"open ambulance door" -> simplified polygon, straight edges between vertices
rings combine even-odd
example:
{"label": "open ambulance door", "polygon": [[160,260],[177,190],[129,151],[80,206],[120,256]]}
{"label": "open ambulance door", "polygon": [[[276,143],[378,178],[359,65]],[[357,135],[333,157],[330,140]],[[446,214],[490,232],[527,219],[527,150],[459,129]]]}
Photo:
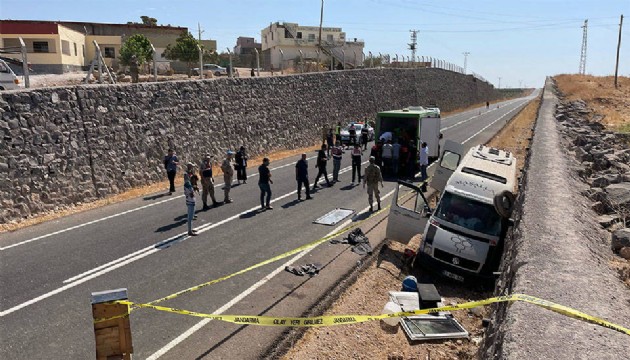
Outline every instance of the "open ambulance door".
{"label": "open ambulance door", "polygon": [[392,202],[388,218],[388,222],[386,232],[386,238],[405,244],[408,244],[413,236],[423,233],[427,220],[426,214],[430,213],[429,205],[420,188],[410,183],[402,181],[398,181],[397,187]]}
{"label": "open ambulance door", "polygon": [[440,193],[443,191],[448,180],[456,169],[464,155],[466,148],[463,144],[458,143],[451,140],[446,140],[444,144],[444,149],[437,163],[435,171],[429,185]]}

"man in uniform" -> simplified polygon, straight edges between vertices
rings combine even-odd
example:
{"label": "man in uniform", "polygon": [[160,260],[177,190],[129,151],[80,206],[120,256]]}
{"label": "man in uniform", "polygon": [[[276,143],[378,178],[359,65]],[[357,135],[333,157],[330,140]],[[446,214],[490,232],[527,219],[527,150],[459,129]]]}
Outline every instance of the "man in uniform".
{"label": "man in uniform", "polygon": [[369,165],[366,167],[364,176],[363,187],[365,187],[367,183],[368,200],[370,207],[370,212],[374,211],[373,210],[373,195],[375,195],[377,200],[378,210],[381,210],[380,196],[380,192],[378,188],[378,184],[380,181],[381,187],[384,187],[383,180],[380,168],[375,164],[375,158],[372,156],[370,156],[369,161]]}
{"label": "man in uniform", "polygon": [[206,202],[209,194],[213,203],[213,207],[216,207],[218,204],[215,198],[214,190],[213,169],[212,158],[208,153],[203,160],[200,168],[200,172],[202,188],[203,211],[210,209],[209,208]]}
{"label": "man in uniform", "polygon": [[335,145],[332,150],[333,166],[333,182],[338,182],[339,180],[339,174],[341,166],[342,156],[344,152],[342,148],[341,143],[338,141]]}
{"label": "man in uniform", "polygon": [[227,150],[226,157],[223,162],[221,166],[224,176],[224,203],[231,203],[232,201],[229,195],[232,183],[234,172],[232,165],[232,159],[234,154],[231,150]]}

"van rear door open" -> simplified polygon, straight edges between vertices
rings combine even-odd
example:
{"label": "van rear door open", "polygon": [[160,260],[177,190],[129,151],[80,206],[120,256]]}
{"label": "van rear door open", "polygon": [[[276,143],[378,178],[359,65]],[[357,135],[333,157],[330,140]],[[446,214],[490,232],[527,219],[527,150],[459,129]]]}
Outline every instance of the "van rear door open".
{"label": "van rear door open", "polygon": [[428,204],[423,194],[417,186],[403,181],[399,181],[392,202],[390,211],[388,217],[388,222],[386,232],[386,238],[405,244],[408,244],[412,237],[423,232],[425,226],[428,219],[426,218]]}
{"label": "van rear door open", "polygon": [[444,149],[441,155],[435,171],[429,185],[441,193],[444,189],[448,180],[456,169],[465,153],[467,147],[451,140],[446,140],[444,144]]}
{"label": "van rear door open", "polygon": [[436,158],[440,155],[439,152],[440,130],[441,126],[441,119],[437,117],[425,117],[420,120],[420,127],[418,135],[419,142],[417,146],[419,149],[422,142],[427,142],[428,154],[429,158]]}

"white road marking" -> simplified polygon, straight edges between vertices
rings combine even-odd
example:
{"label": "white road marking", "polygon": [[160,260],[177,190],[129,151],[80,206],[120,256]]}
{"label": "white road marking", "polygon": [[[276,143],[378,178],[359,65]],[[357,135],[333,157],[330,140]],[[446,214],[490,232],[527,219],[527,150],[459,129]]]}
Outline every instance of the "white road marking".
{"label": "white road marking", "polygon": [[[301,258],[317,247],[316,245],[299,253],[281,265],[266,276],[216,310],[213,314],[217,315],[222,314],[250,294],[273,278],[276,275],[283,271],[286,266],[293,263]],[[147,360],[155,360],[159,358],[199,330],[213,319],[203,319],[193,326],[181,334],[147,358]],[[328,236],[342,229],[352,222],[352,218],[341,224],[325,236]],[[392,195],[395,191],[395,188],[380,198],[383,200]],[[357,216],[369,210],[369,206],[359,212]]]}
{"label": "white road marking", "polygon": [[[87,281],[108,273],[114,270],[144,258],[161,250],[163,246],[173,243],[178,243],[190,239],[186,232],[171,237],[110,262],[65,280],[66,285],[10,308],[0,312],[0,317],[3,317],[21,309],[77,286]],[[236,219],[243,215],[260,209],[259,205],[214,223],[204,224],[196,228],[197,233],[200,234]],[[274,203],[298,192],[294,190],[281,196],[274,198],[270,203]],[[351,166],[342,169],[339,173],[341,174],[351,170]],[[319,183],[326,182],[323,178]],[[367,163],[363,161],[362,165]]]}
{"label": "white road marking", "polygon": [[[118,217],[154,206],[174,200],[179,198],[184,195],[173,197],[153,203],[145,205],[108,216],[77,225],[43,235],[3,247],[0,247],[0,251],[8,250],[8,249],[40,240],[56,235],[81,228],[90,225],[114,218]],[[277,170],[294,164],[292,162],[287,164],[270,169],[271,170]],[[219,188],[225,184],[223,183],[213,185],[215,188]],[[258,172],[248,176],[251,177],[258,176]],[[315,158],[316,157],[311,157],[306,160]]]}
{"label": "white road marking", "polygon": [[514,111],[524,104],[530,101],[531,100],[526,100],[520,104],[515,107],[486,126],[484,127],[480,130],[472,135],[468,138],[462,142],[462,144],[467,142],[488,128]]}

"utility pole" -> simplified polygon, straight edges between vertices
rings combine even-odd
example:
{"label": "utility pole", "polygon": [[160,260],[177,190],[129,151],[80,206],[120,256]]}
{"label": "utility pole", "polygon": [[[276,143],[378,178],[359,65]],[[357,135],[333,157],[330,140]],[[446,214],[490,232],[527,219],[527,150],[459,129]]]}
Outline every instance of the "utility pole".
{"label": "utility pole", "polygon": [[587,46],[587,37],[588,23],[588,19],[585,19],[583,27],[582,25],[583,31],[583,38],[582,43],[580,61],[578,74],[585,75],[586,68]]}
{"label": "utility pole", "polygon": [[498,83],[498,87],[500,90],[501,86],[501,81],[502,77],[498,77],[498,81],[499,79]]}
{"label": "utility pole", "polygon": [[409,30],[411,34],[411,43],[408,44],[411,51],[411,62],[415,64],[417,45],[417,34],[420,30]]}
{"label": "utility pole", "polygon": [[469,54],[470,56],[470,52],[466,52],[468,51],[462,53],[464,56],[464,74],[468,73],[467,72],[467,58]]}
{"label": "utility pole", "polygon": [[[322,26],[323,22],[324,4],[324,0],[321,0],[320,20],[319,28],[319,32],[318,47],[319,51],[322,51]],[[318,51],[317,56],[317,65],[319,68],[319,64],[320,60],[319,55],[320,54]]]}
{"label": "utility pole", "polygon": [[614,84],[616,89],[617,87],[618,89],[618,75],[619,57],[622,34],[623,16],[622,14],[620,18],[619,31],[618,42],[616,58],[615,75]]}

